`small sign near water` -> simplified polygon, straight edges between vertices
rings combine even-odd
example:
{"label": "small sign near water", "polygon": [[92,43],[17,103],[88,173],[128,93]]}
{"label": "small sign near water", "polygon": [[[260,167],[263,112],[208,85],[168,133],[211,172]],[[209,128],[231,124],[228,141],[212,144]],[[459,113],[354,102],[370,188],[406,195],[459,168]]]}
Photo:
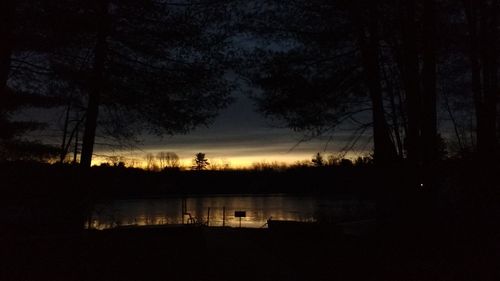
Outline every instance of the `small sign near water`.
{"label": "small sign near water", "polygon": [[246,211],[235,211],[235,215],[234,216],[238,218],[246,217]]}

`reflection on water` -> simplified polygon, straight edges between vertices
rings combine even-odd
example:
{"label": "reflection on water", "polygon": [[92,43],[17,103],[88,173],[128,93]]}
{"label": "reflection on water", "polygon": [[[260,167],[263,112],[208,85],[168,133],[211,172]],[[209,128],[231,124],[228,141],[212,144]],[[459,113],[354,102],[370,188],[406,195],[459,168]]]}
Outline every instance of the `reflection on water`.
{"label": "reflection on water", "polygon": [[263,196],[215,196],[180,198],[150,199],[118,200],[96,205],[93,212],[90,225],[91,228],[102,229],[131,225],[160,225],[167,224],[200,223],[211,226],[222,226],[239,227],[239,218],[235,218],[235,211],[246,211],[246,216],[241,221],[241,226],[255,228],[264,227],[268,219],[302,221],[332,220],[334,221],[354,219],[365,217],[370,214],[374,214],[375,204],[371,202],[352,200],[336,200],[313,197],[297,197],[281,195]]}

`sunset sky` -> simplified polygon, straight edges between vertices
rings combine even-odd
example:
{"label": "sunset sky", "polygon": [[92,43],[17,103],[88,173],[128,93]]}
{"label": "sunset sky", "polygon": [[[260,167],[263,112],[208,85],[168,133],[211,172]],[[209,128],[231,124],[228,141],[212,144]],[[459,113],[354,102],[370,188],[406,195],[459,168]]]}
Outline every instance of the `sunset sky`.
{"label": "sunset sky", "polygon": [[[352,124],[345,124],[343,128],[337,128],[335,132],[312,140],[301,142],[304,138],[303,133],[293,131],[278,121],[267,119],[256,111],[256,107],[244,90],[235,90],[232,94],[235,101],[222,111],[208,127],[200,127],[185,135],[166,136],[162,137],[145,135],[137,136],[142,141],[133,148],[126,149],[122,148],[110,149],[109,144],[116,144],[111,140],[102,140],[96,141],[92,165],[98,165],[104,162],[110,162],[110,157],[118,157],[128,165],[139,167],[145,167],[145,155],[149,153],[156,154],[161,151],[175,152],[179,156],[184,167],[190,167],[195,154],[199,152],[205,153],[210,162],[219,165],[228,163],[233,168],[248,167],[255,163],[270,163],[275,162],[289,164],[293,164],[299,161],[310,161],[315,153],[320,152],[326,155],[339,154],[353,138]],[[43,139],[48,143],[59,146],[62,139],[62,124],[64,112],[64,108],[57,113],[31,109],[18,116],[19,120],[35,120],[57,125],[49,130],[36,133],[35,137]],[[371,129],[367,129],[364,137],[359,140],[352,150],[345,157],[350,158],[368,155],[372,149],[371,136]],[[107,146],[101,143],[107,141]]]}
{"label": "sunset sky", "polygon": [[[201,127],[186,135],[168,136],[162,138],[156,137],[145,137],[144,142],[138,149],[111,151],[102,147],[96,147],[94,163],[97,164],[106,160],[105,156],[123,156],[126,160],[135,162],[138,166],[143,165],[145,154],[150,153],[156,154],[161,151],[170,151],[178,154],[184,166],[190,166],[195,154],[199,152],[205,153],[207,158],[214,164],[228,163],[233,167],[246,167],[258,162],[275,162],[291,164],[304,160],[310,160],[315,153],[319,152],[327,154],[334,154],[339,152],[350,138],[351,132],[347,130],[339,130],[331,136],[326,136],[298,144],[303,137],[302,133],[297,133],[271,120],[266,119],[256,112],[252,101],[243,94],[238,92],[234,93],[236,100],[218,116],[213,124],[206,128]],[[360,154],[366,154],[371,148],[369,136],[359,141],[354,151],[346,156],[354,156]]]}

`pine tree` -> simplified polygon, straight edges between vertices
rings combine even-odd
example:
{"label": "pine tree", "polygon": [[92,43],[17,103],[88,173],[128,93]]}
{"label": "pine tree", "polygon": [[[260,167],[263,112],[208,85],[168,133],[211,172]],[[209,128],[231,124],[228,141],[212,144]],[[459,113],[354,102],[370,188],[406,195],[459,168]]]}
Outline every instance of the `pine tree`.
{"label": "pine tree", "polygon": [[311,161],[312,161],[312,162],[315,167],[321,167],[325,165],[325,163],[322,155],[318,152],[313,158]]}
{"label": "pine tree", "polygon": [[209,164],[208,159],[205,158],[205,154],[200,152],[196,154],[194,159],[193,162],[194,164],[192,168],[193,170],[202,171],[200,170],[205,170],[210,163]]}

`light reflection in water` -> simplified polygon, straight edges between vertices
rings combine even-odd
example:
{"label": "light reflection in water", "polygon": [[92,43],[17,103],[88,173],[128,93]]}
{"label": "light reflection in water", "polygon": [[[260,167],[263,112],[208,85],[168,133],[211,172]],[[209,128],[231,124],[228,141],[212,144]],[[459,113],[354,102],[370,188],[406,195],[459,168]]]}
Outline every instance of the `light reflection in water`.
{"label": "light reflection in water", "polygon": [[[274,195],[272,196],[214,196],[186,198],[186,213],[184,217],[184,223],[201,223],[213,226],[222,226],[239,227],[239,218],[234,217],[234,211],[246,211],[246,216],[241,223],[242,227],[249,227],[253,228],[264,227],[268,219],[302,221],[315,221],[319,219],[342,220],[350,217],[354,218],[364,216],[369,213],[374,214],[375,203],[371,202],[362,202],[354,200],[348,201],[341,201],[329,199],[312,197],[299,197]],[[116,200],[111,202],[99,204],[95,206],[91,221],[91,228],[102,229],[131,225],[150,225],[179,224],[183,223],[182,208],[182,198],[167,198],[165,199],[150,199]],[[225,222],[223,222],[223,211],[225,207]],[[210,215],[208,219],[208,211],[210,207]]]}

